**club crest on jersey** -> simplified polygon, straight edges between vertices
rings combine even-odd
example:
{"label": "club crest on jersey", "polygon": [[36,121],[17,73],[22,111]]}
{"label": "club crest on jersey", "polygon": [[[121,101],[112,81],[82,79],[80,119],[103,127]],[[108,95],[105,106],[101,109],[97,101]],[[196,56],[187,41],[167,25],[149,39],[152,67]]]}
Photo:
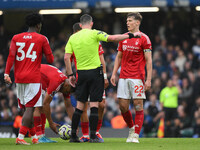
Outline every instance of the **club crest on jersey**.
{"label": "club crest on jersey", "polygon": [[32,39],[32,36],[30,35],[25,35],[24,34],[23,39]]}
{"label": "club crest on jersey", "polygon": [[136,40],[135,45],[138,45],[139,41],[140,40]]}

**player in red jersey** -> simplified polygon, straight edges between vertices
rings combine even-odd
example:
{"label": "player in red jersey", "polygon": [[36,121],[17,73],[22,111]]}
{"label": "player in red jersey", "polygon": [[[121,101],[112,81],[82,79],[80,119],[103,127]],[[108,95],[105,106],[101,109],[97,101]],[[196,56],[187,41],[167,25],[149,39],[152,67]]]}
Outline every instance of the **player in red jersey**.
{"label": "player in red jersey", "polygon": [[20,108],[25,108],[25,110],[22,121],[22,125],[19,131],[19,134],[16,140],[16,144],[31,145],[24,140],[24,136],[25,136],[28,130],[32,137],[32,144],[38,144],[38,138],[37,138],[33,122],[33,116],[34,108],[42,106],[41,85],[40,83],[41,79],[41,75],[40,71],[41,61],[43,53],[44,53],[49,63],[52,63],[54,59],[49,43],[46,37],[40,34],[39,33],[41,29],[42,23],[42,16],[36,13],[26,16],[26,23],[29,27],[27,32],[21,33],[16,35],[12,38],[8,57],[4,77],[6,83],[10,84],[12,82],[9,76],[10,71],[14,62],[14,73],[17,91],[18,105],[19,103]]}
{"label": "player in red jersey", "polygon": [[41,73],[41,79],[42,89],[46,92],[45,95],[43,105],[43,107],[39,107],[35,109],[34,114],[34,124],[36,129],[36,133],[39,138],[39,142],[42,143],[51,143],[56,142],[46,137],[44,131],[45,131],[45,127],[46,119],[46,117],[48,121],[51,129],[56,133],[58,133],[56,127],[59,126],[57,123],[53,122],[51,115],[50,106],[51,100],[52,102],[53,97],[57,92],[61,92],[63,94],[65,105],[65,107],[70,119],[72,119],[72,117],[74,110],[70,100],[70,92],[72,92],[74,88],[71,87],[67,78],[59,69],[55,67],[50,65],[42,64],[41,67],[40,71]]}
{"label": "player in red jersey", "polygon": [[[88,102],[86,102],[85,105],[83,112],[81,116],[81,127],[83,136],[79,139],[83,142],[88,142],[89,140],[89,121],[87,113],[88,106]],[[105,95],[105,90],[102,98],[104,99],[99,103],[99,107],[98,112],[99,118],[96,133],[97,136],[101,142],[105,142],[104,141],[102,137],[99,132],[100,129],[102,125],[103,115],[104,117],[105,100],[106,96]],[[104,77],[104,81],[105,85],[104,88],[107,88],[109,84],[107,77],[106,70],[106,66],[103,54],[104,54],[104,52],[101,43],[99,43],[99,54],[100,60],[103,66]],[[80,23],[75,23],[73,26],[73,33],[75,33],[81,30]],[[73,54],[71,58],[71,60],[74,60],[75,68],[76,66],[76,60],[74,54]],[[78,78],[78,76],[76,73],[76,78]]]}
{"label": "player in red jersey", "polygon": [[[121,64],[121,69],[118,86],[117,95],[119,99],[119,103],[121,112],[123,117],[129,128],[129,135],[126,141],[127,142],[139,143],[139,134],[142,127],[144,117],[143,108],[143,101],[146,97],[145,95],[145,91],[149,90],[151,86],[152,70],[152,65],[151,42],[148,36],[141,32],[141,37],[137,38],[127,39],[119,42],[118,49],[118,53],[116,58],[112,75],[111,79],[111,83],[116,87],[115,81],[116,77],[115,76]],[[127,17],[127,26],[129,33],[139,32],[139,27],[142,20],[142,16],[138,13],[129,13]],[[132,98],[134,103],[134,107],[136,111],[135,120],[135,126],[133,120],[132,115],[129,109],[130,99]],[[147,77],[145,82],[145,64],[147,71]]]}

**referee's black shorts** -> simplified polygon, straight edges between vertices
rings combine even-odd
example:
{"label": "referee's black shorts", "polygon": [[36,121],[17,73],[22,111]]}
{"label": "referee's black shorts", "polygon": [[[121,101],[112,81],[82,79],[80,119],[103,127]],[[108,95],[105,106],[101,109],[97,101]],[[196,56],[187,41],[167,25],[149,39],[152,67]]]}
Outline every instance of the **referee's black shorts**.
{"label": "referee's black shorts", "polygon": [[82,102],[86,102],[88,101],[88,97],[90,94],[90,102],[101,102],[104,90],[104,83],[103,70],[102,66],[95,69],[87,70],[77,70],[78,76],[77,86],[76,91],[77,100]]}
{"label": "referee's black shorts", "polygon": [[165,113],[165,121],[170,121],[176,119],[178,117],[177,108],[168,108],[164,107],[163,109]]}

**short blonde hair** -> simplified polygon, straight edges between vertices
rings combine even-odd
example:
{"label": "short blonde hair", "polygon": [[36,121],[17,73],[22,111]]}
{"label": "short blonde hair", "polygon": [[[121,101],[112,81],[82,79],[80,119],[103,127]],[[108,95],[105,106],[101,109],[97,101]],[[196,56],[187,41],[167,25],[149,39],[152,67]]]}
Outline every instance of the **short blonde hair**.
{"label": "short blonde hair", "polygon": [[142,19],[142,15],[138,12],[131,12],[133,13],[128,13],[127,18],[130,17],[134,17],[135,20],[139,20],[141,22],[143,18]]}

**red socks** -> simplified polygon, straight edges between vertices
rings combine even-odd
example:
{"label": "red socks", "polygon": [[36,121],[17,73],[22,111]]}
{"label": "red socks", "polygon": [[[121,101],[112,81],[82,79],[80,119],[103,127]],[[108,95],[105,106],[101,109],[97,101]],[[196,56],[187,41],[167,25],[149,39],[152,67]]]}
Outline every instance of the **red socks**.
{"label": "red socks", "polygon": [[36,132],[36,135],[39,136],[43,134],[45,134],[45,128],[46,118],[45,114],[42,113],[41,116],[38,116],[34,117],[34,124]]}
{"label": "red socks", "polygon": [[124,120],[129,128],[132,128],[134,125],[133,118],[132,120],[132,115],[130,111],[130,110],[124,113],[121,113],[124,119]]}
{"label": "red socks", "polygon": [[35,116],[34,119],[34,124],[37,137],[38,136],[42,135],[43,134],[42,131],[42,122],[41,117]]}
{"label": "red socks", "polygon": [[81,122],[81,127],[83,136],[89,136],[89,122]]}
{"label": "red socks", "polygon": [[44,113],[41,113],[41,115],[42,127],[41,126],[42,130],[42,134],[45,134],[45,127],[46,121],[46,117]]}
{"label": "red socks", "polygon": [[[89,134],[89,122],[81,122],[81,127],[83,136],[88,136]],[[96,132],[100,132],[99,131],[102,125],[102,120],[98,120],[98,123]]]}
{"label": "red socks", "polygon": [[144,114],[143,110],[139,111],[136,111],[135,120],[135,133],[139,134],[141,130],[143,123],[144,118]]}
{"label": "red socks", "polygon": [[25,126],[21,126],[19,132],[21,134],[25,136],[26,135],[28,130],[29,130],[29,128]]}
{"label": "red socks", "polygon": [[99,131],[102,125],[102,120],[98,120],[97,128],[96,132],[100,132]]}
{"label": "red socks", "polygon": [[31,128],[29,128],[29,132],[31,136],[34,136],[36,133],[35,127]]}

